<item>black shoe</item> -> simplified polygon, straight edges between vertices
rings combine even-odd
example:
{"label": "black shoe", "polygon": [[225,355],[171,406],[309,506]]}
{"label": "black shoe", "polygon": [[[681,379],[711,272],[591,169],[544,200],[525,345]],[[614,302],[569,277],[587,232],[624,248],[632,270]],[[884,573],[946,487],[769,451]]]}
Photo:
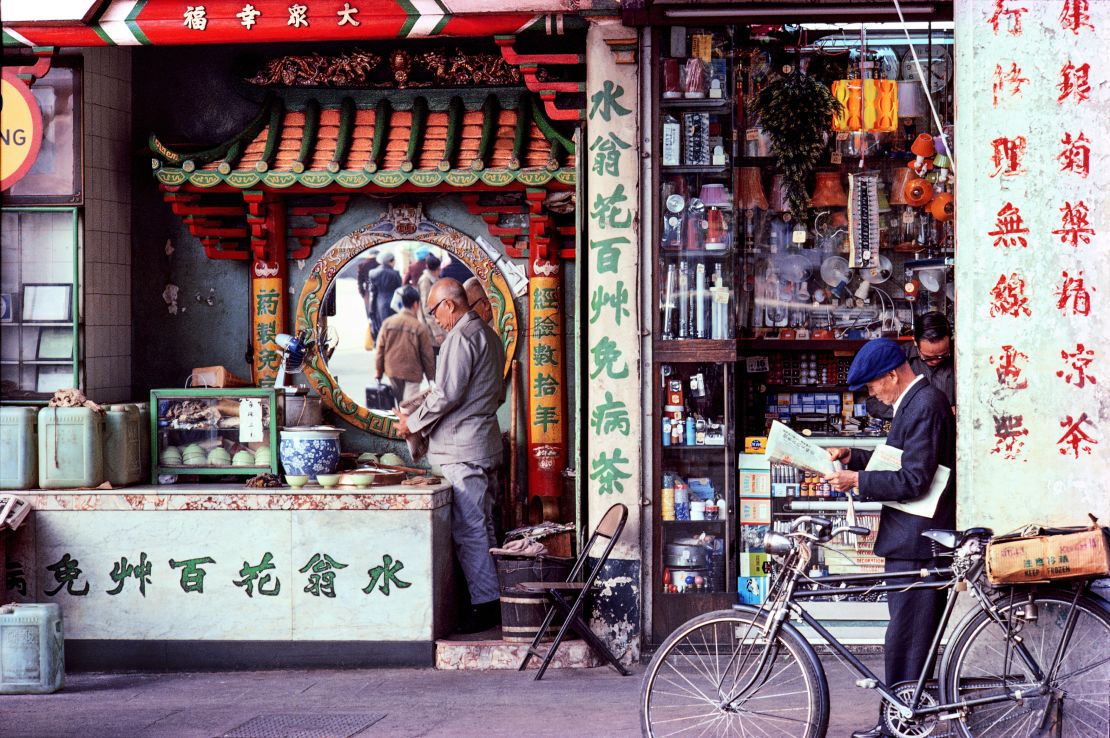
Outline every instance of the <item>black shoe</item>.
{"label": "black shoe", "polygon": [[471,607],[461,623],[456,627],[455,632],[461,634],[468,634],[484,632],[500,625],[501,621],[500,600],[495,600],[479,604]]}
{"label": "black shoe", "polygon": [[881,724],[877,724],[873,728],[856,731],[851,734],[851,738],[882,738],[889,735]]}

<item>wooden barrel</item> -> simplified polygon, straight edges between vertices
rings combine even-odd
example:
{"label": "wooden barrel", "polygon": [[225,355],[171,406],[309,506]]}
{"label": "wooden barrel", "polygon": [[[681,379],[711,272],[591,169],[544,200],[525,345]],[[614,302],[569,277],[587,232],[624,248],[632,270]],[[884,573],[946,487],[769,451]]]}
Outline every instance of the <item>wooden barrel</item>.
{"label": "wooden barrel", "polygon": [[565,582],[574,564],[574,559],[554,556],[535,556],[531,557],[502,555],[496,555],[495,562],[502,595],[523,582]]}
{"label": "wooden barrel", "polygon": [[[501,628],[503,641],[530,643],[534,638],[547,612],[548,603],[545,595],[541,592],[533,592],[513,587],[503,592],[500,598],[502,622]],[[552,641],[564,621],[560,613],[556,615],[541,641]]]}

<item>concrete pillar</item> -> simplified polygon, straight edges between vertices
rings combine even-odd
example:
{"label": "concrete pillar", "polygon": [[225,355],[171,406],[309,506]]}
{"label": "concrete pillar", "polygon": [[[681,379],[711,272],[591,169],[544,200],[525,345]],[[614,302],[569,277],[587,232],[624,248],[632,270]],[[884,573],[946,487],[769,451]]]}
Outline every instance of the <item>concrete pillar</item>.
{"label": "concrete pillar", "polygon": [[960,526],[987,525],[1002,533],[1028,523],[1083,524],[1087,511],[1110,520],[1106,475],[1110,465],[1110,183],[1106,152],[1110,142],[1110,88],[1104,50],[1110,45],[1110,1],[1053,2],[1028,0],[955,0],[956,100],[957,307],[956,326],[959,443],[957,464]]}
{"label": "concrete pillar", "polygon": [[636,33],[615,21],[592,24],[587,35],[587,130],[579,155],[588,174],[585,201],[579,204],[587,213],[585,276],[587,339],[586,453],[584,474],[587,482],[588,530],[592,531],[608,508],[619,501],[630,511],[624,532],[602,577],[606,586],[598,601],[593,628],[612,645],[617,656],[630,661],[638,658],[641,593],[640,580],[641,419],[644,387],[641,374],[639,273],[640,267],[639,238],[638,82],[636,60]]}

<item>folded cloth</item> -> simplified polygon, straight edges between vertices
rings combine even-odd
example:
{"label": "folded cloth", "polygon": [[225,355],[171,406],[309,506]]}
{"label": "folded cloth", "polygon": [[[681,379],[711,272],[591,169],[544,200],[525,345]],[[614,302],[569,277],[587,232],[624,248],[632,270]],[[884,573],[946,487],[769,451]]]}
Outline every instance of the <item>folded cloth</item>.
{"label": "folded cloth", "polygon": [[[413,462],[419,462],[427,453],[429,442],[427,432],[428,428],[418,432],[410,433],[405,439]],[[428,389],[400,403],[398,410],[407,416],[412,414],[423,402],[431,390]]]}
{"label": "folded cloth", "polygon": [[424,475],[410,478],[401,482],[402,485],[407,486],[432,486],[440,484],[442,480],[442,477],[431,475]]}
{"label": "folded cloth", "polygon": [[525,538],[507,542],[501,547],[490,548],[490,554],[495,555],[538,556],[542,556],[548,553],[547,547],[543,544],[537,541]]}

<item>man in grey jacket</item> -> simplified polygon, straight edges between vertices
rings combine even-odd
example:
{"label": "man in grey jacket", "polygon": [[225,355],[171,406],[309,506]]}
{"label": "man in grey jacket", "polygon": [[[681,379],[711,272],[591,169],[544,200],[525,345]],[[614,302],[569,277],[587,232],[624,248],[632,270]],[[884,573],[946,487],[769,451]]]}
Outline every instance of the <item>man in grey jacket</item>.
{"label": "man in grey jacket", "polygon": [[457,632],[472,633],[492,628],[500,622],[499,582],[489,548],[495,545],[492,510],[496,467],[500,462],[502,443],[496,413],[504,398],[504,349],[499,337],[470,307],[466,292],[457,281],[446,277],[436,282],[429,294],[427,314],[447,332],[436,363],[436,380],[422,404],[407,416],[401,414],[398,430],[403,436],[422,431],[429,437],[429,459],[438,464],[453,487],[452,526],[457,553],[468,584],[472,608]]}

